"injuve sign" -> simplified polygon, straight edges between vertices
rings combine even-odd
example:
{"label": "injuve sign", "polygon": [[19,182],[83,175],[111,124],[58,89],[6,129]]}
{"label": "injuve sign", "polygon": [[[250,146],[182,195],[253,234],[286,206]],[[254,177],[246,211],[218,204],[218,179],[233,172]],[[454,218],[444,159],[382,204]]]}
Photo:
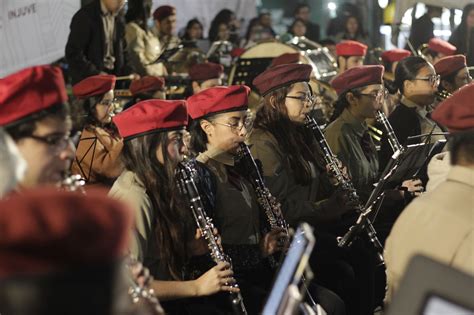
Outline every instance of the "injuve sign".
{"label": "injuve sign", "polygon": [[73,15],[80,7],[80,0],[0,0],[0,78],[29,66],[51,63],[64,56],[65,47],[69,33],[69,26]]}

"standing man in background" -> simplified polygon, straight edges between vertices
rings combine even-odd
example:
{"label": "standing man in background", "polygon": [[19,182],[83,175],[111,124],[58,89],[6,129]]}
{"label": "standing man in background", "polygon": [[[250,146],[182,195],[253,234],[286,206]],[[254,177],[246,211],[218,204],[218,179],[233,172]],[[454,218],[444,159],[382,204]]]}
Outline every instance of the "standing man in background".
{"label": "standing man in background", "polygon": [[[133,69],[128,66],[128,62],[124,32],[125,24],[123,18],[119,13],[124,6],[125,0],[95,0],[80,9],[73,17],[70,26],[70,33],[66,46],[65,55],[69,66],[73,84],[78,82],[89,76],[100,74],[112,74],[118,76],[127,75],[132,73]],[[135,74],[133,78],[139,78]]]}
{"label": "standing man in background", "polygon": [[311,22],[310,19],[310,8],[309,4],[301,3],[296,8],[294,12],[294,18],[297,19],[301,19],[306,25],[306,34],[305,36],[309,39],[316,42],[319,42],[320,38],[320,26],[317,24]]}
{"label": "standing man in background", "polygon": [[[409,41],[412,45],[415,50],[424,43],[428,43],[430,39],[434,37],[434,24],[431,19],[437,17],[437,18],[441,17],[442,11],[442,7],[427,5],[427,11],[424,15],[417,19],[413,21],[410,32]],[[405,49],[409,49],[408,43]]]}

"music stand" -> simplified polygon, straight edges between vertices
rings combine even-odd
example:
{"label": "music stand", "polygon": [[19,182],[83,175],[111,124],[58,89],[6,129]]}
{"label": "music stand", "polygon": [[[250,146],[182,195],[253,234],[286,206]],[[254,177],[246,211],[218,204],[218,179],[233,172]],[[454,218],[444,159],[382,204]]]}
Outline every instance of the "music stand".
{"label": "music stand", "polygon": [[450,314],[463,315],[474,314],[474,301],[473,297],[474,287],[474,277],[443,264],[425,256],[417,255],[412,258],[402,279],[398,290],[394,296],[393,300],[388,309],[387,315],[441,315]]}

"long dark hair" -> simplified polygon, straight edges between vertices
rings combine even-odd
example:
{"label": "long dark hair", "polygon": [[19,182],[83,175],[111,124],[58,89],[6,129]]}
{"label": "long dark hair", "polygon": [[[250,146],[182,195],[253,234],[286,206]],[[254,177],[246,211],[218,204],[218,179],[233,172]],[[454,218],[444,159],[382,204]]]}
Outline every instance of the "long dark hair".
{"label": "long dark hair", "polygon": [[[189,20],[185,28],[185,31],[183,36],[182,39],[187,40],[191,40],[188,33],[191,28],[195,25],[199,25],[201,29],[202,30],[203,30],[203,26],[201,22],[196,18]],[[201,34],[201,38],[198,39],[201,39],[203,38],[203,34]]]}
{"label": "long dark hair", "polygon": [[[474,30],[468,30],[467,19],[469,14],[474,8],[474,3],[470,3],[465,6],[463,10],[462,19],[461,17],[461,22],[458,27],[454,30],[450,40],[454,38],[459,39],[454,43],[457,48],[457,52],[460,53],[464,52],[465,53],[469,52],[468,42],[469,44],[468,36],[472,36],[471,34]],[[472,47],[472,43],[471,45],[470,47]]]}
{"label": "long dark hair", "polygon": [[[146,192],[150,199],[157,218],[156,223],[155,232],[157,239],[157,249],[164,265],[174,279],[179,280],[183,279],[182,275],[183,269],[187,260],[187,242],[193,238],[191,221],[189,214],[177,193],[176,183],[174,177],[174,168],[167,153],[166,148],[169,142],[167,132],[161,132],[157,134],[150,134],[124,141],[124,147],[122,153],[122,159],[126,169],[135,173],[138,178],[144,185]],[[160,163],[156,156],[157,148],[161,145],[163,149],[164,164]]]}
{"label": "long dark hair", "polygon": [[212,42],[216,40],[217,39],[218,31],[220,24],[226,24],[228,27],[234,14],[231,10],[227,9],[222,9],[214,18],[211,23],[210,29],[209,32],[209,40]]}
{"label": "long dark hair", "polygon": [[[359,37],[358,36],[362,37],[366,37],[367,35],[367,34],[364,29],[361,20],[358,16],[354,15],[349,15],[345,17],[344,22],[344,33],[347,34],[348,34],[347,29],[347,23],[350,18],[354,18],[357,22],[358,26],[357,31],[355,35],[355,38]],[[345,38],[345,36],[344,35],[344,39],[352,39],[350,38]]]}
{"label": "long dark hair", "polygon": [[134,22],[138,24],[143,30],[147,31],[147,22],[151,15],[152,0],[128,0],[128,8],[125,17],[126,23]]}
{"label": "long dark hair", "polygon": [[410,56],[400,61],[397,66],[395,70],[395,79],[394,83],[402,95],[404,94],[404,82],[407,80],[411,80],[415,79],[421,69],[426,66],[429,66],[429,64],[426,60],[421,57],[417,56]]}
{"label": "long dark hair", "polygon": [[314,155],[314,147],[310,145],[314,142],[313,137],[310,130],[303,126],[299,126],[292,122],[288,117],[285,103],[286,96],[294,85],[290,85],[278,89],[266,95],[263,99],[263,105],[256,114],[255,127],[268,131],[277,139],[282,150],[288,157],[287,163],[295,173],[296,181],[300,184],[308,184],[311,180],[311,166],[306,162],[312,162],[316,168],[319,164]]}

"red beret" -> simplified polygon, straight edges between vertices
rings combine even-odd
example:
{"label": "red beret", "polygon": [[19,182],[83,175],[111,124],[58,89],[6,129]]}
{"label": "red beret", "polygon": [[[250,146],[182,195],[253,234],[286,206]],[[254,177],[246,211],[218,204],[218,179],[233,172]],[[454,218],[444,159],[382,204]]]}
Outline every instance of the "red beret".
{"label": "red beret", "polygon": [[224,70],[223,66],[222,65],[210,62],[205,62],[207,63],[196,64],[192,66],[189,70],[189,75],[191,80],[194,81],[203,81],[218,78],[220,78]]}
{"label": "red beret", "polygon": [[166,5],[164,5],[159,7],[154,11],[153,16],[154,20],[162,21],[163,20],[172,15],[176,15],[176,9],[172,6]]}
{"label": "red beret", "polygon": [[299,63],[301,54],[297,53],[285,53],[273,59],[271,64],[270,67],[273,67],[278,65],[287,64]]}
{"label": "red beret", "polygon": [[367,46],[359,42],[350,40],[346,40],[341,42],[336,45],[336,52],[337,56],[365,56],[367,51]]}
{"label": "red beret", "polygon": [[351,89],[357,88],[374,84],[382,84],[383,82],[382,75],[383,77],[384,67],[379,65],[369,65],[365,66],[360,66],[349,69],[335,77],[331,83],[332,87],[336,90],[337,94],[339,95]]}
{"label": "red beret", "polygon": [[439,104],[433,112],[431,117],[436,121],[447,128],[452,132],[461,131],[474,128],[474,82],[462,87],[453,93],[453,95],[449,97]]}
{"label": "red beret", "polygon": [[306,82],[310,80],[312,69],[311,65],[303,64],[285,64],[272,67],[263,72],[259,75],[253,80],[253,85],[258,89],[259,93],[263,96],[267,94],[272,91],[284,86],[290,85],[297,82]]}
{"label": "red beret", "polygon": [[467,66],[466,63],[466,58],[465,56],[460,54],[460,55],[447,56],[440,59],[434,64],[434,67],[437,74],[443,77],[456,72]]}
{"label": "red beret", "polygon": [[405,58],[410,56],[411,52],[407,50],[403,49],[393,49],[385,51],[384,51],[381,56],[381,57],[383,61],[391,63],[400,61]]}
{"label": "red beret", "polygon": [[129,89],[132,95],[136,95],[141,93],[152,92],[159,90],[160,90],[164,87],[165,83],[165,79],[161,77],[151,76],[144,76],[138,80],[134,80],[130,85]]}
{"label": "red beret", "polygon": [[87,196],[76,193],[60,191],[54,188],[42,188],[23,192],[0,202],[0,277],[24,274],[43,274],[88,265],[100,264],[114,261],[125,253],[128,246],[129,232],[132,226],[132,212],[120,202],[107,198],[106,191],[89,190]]}
{"label": "red beret", "polygon": [[57,67],[47,66],[35,66],[10,75],[0,80],[0,125],[9,125],[18,121],[23,118],[57,104],[61,104],[67,102],[67,95],[63,75],[61,69]]}
{"label": "red beret", "polygon": [[86,78],[76,84],[72,88],[72,92],[78,99],[82,99],[90,97],[104,94],[111,90],[113,90],[115,86],[116,78],[114,75],[95,75]]}
{"label": "red beret", "polygon": [[456,52],[457,48],[453,45],[446,41],[442,40],[438,38],[433,38],[429,40],[428,44],[428,48],[433,51],[444,54],[445,56],[449,56],[454,54]]}
{"label": "red beret", "polygon": [[250,92],[250,87],[243,85],[233,85],[228,87],[220,86],[208,88],[194,95],[187,99],[189,115],[194,119],[200,118],[209,114],[213,114],[248,108],[248,96]]}
{"label": "red beret", "polygon": [[117,128],[121,136],[125,139],[139,136],[150,133],[179,128],[187,125],[188,115],[186,105],[186,101],[182,100],[167,100],[152,99],[139,102],[122,112],[113,117],[113,121]]}

